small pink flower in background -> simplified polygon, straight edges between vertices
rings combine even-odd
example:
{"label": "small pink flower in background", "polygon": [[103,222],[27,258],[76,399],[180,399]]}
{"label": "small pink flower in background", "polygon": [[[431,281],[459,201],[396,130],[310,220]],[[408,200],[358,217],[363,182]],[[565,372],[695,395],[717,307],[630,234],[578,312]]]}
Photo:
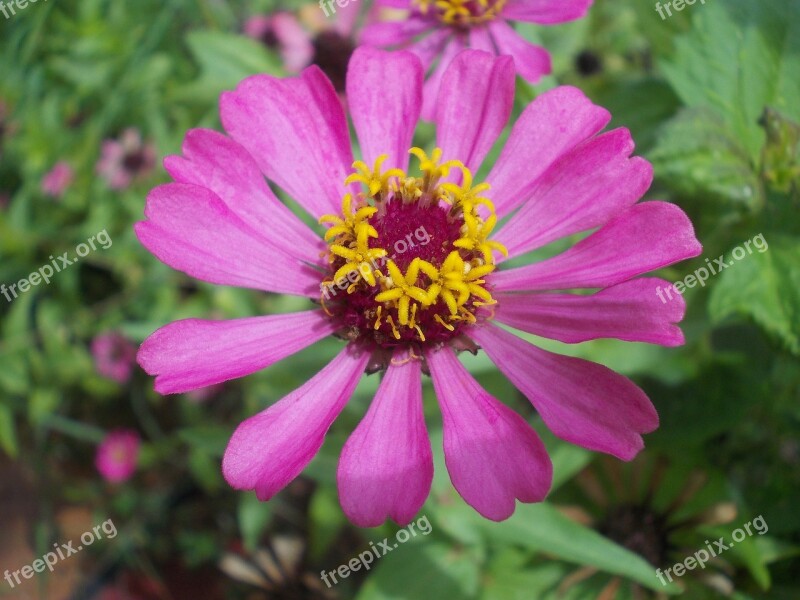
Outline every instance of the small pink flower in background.
{"label": "small pink flower in background", "polygon": [[356,46],[355,31],[360,12],[359,5],[355,2],[328,18],[324,16],[318,4],[309,4],[300,9],[296,14],[283,11],[267,16],[253,16],[245,23],[244,32],[248,36],[259,40],[270,48],[278,50],[284,62],[284,66],[289,73],[297,73],[312,64],[317,64],[333,83],[337,91],[343,94],[348,63]]}
{"label": "small pink flower in background", "polygon": [[74,172],[71,166],[65,161],[60,161],[42,178],[41,187],[43,193],[54,198],[60,198],[66,190],[71,184],[74,178]]}
{"label": "small pink flower in background", "polygon": [[313,58],[314,50],[310,34],[304,28],[296,16],[288,12],[279,12],[269,16],[260,15],[249,18],[244,26],[244,34],[261,42],[269,48],[278,50],[284,63],[286,70],[292,73],[298,72],[310,64]]}
{"label": "small pink flower in background", "polygon": [[4,210],[8,207],[11,198],[10,195],[4,192],[0,192],[0,210]]}
{"label": "small pink flower in background", "polygon": [[[701,253],[690,219],[676,205],[658,201],[639,202],[652,182],[652,165],[633,154],[634,144],[627,128],[603,132],[612,116],[575,88],[563,86],[540,95],[521,113],[484,183],[473,181],[513,112],[516,70],[512,58],[466,49],[453,60],[442,79],[436,118],[436,148],[428,151],[411,146],[422,108],[424,65],[415,54],[360,47],[351,59],[346,86],[348,101],[363,160],[355,160],[348,122],[332,82],[314,65],[293,78],[251,76],[220,98],[221,121],[228,135],[201,128],[188,132],[180,156],[168,156],[164,166],[175,182],[150,190],[143,220],[134,226],[140,242],[164,263],[204,281],[308,298],[309,311],[229,320],[182,319],[158,330],[142,344],[137,359],[162,394],[181,393],[244,376],[265,368],[331,335],[346,343],[336,358],[296,391],[240,424],[228,444],[221,467],[228,483],[267,501],[297,477],[321,448],[327,432],[352,395],[364,373],[385,372],[372,403],[343,448],[337,473],[340,502],[346,515],[359,526],[377,526],[389,518],[406,525],[426,502],[433,475],[433,459],[422,407],[422,376],[429,373],[442,411],[445,463],[454,487],[473,509],[492,521],[509,518],[517,502],[541,502],[551,486],[552,465],[544,445],[528,421],[483,389],[458,359],[458,351],[484,352],[527,398],[554,434],[572,443],[630,461],[644,446],[642,435],[658,428],[658,413],[643,391],[630,380],[597,363],[545,351],[497,324],[571,344],[604,337],[671,346],[682,345],[683,302],[663,304],[655,294],[663,279],[639,276]],[[508,268],[503,262],[580,233],[589,234],[563,253],[522,266]],[[283,190],[328,230],[321,238],[273,194],[268,180]],[[592,295],[566,293],[575,289],[594,290]]]}
{"label": "small pink flower in background", "polygon": [[91,345],[91,351],[97,372],[101,375],[122,384],[128,383],[135,364],[136,346],[124,337],[116,332],[112,332],[99,335],[94,338]]}
{"label": "small pink flower in background", "polygon": [[139,434],[135,431],[127,429],[120,429],[109,432],[98,447],[95,460],[96,467],[105,480],[111,483],[120,483],[129,479],[134,473],[137,466],[141,441]]}
{"label": "small pink flower in background", "polygon": [[128,187],[137,180],[149,174],[154,169],[156,158],[155,149],[151,143],[143,142],[141,134],[136,128],[125,129],[117,140],[105,140],[102,145],[101,156],[96,167],[97,173],[104,178],[110,187],[115,190],[121,190]]}
{"label": "small pink flower in background", "polygon": [[[469,47],[500,55],[509,55],[514,58],[517,74],[532,84],[551,72],[551,59],[547,50],[526,40],[511,27],[509,21],[533,22],[542,25],[551,25],[575,20],[584,17],[594,0],[377,0],[376,6],[388,9],[403,9],[401,19],[367,24],[361,36],[361,43],[378,47],[409,49],[419,56],[428,75],[425,87],[423,118],[430,121],[435,118],[435,103],[442,77],[453,58],[462,50]],[[388,10],[388,14],[396,14],[395,10]]]}

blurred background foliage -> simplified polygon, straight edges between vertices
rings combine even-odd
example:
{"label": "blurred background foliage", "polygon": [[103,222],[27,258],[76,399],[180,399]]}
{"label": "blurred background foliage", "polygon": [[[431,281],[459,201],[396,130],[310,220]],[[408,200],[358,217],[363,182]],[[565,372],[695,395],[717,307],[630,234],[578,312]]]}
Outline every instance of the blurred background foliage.
{"label": "blurred background foliage", "polygon": [[[12,301],[0,300],[0,567],[14,570],[99,521],[111,518],[121,533],[12,591],[0,582],[0,597],[83,598],[449,598],[490,600],[570,598],[638,599],[668,594],[689,598],[790,599],[800,595],[800,267],[800,4],[792,0],[708,0],[662,20],[649,0],[598,0],[586,20],[555,27],[518,26],[525,36],[550,48],[555,72],[535,89],[518,80],[517,112],[538,93],[563,82],[578,86],[615,115],[612,125],[631,128],[639,153],[654,163],[657,180],[647,197],[673,200],[691,215],[704,248],[702,256],[661,273],[674,282],[761,234],[770,250],[749,255],[702,286],[687,289],[686,346],[676,349],[604,340],[573,346],[535,339],[546,348],[603,363],[637,381],[656,403],[662,423],[636,461],[626,465],[563,443],[545,432],[536,413],[482,355],[464,360],[486,388],[525,415],[540,430],[553,456],[556,482],[546,503],[521,506],[504,524],[486,522],[464,504],[450,486],[441,458],[441,419],[426,383],[426,414],[438,462],[433,492],[423,511],[434,529],[328,591],[318,578],[396,530],[390,524],[374,530],[357,530],[342,517],[335,490],[336,457],[377,387],[377,377],[365,378],[305,475],[267,505],[227,488],[218,467],[227,439],[239,421],[274,402],[314,374],[339,348],[329,339],[265,371],[197,395],[160,397],[138,366],[124,384],[100,373],[91,352],[92,339],[112,331],[137,344],[162,324],[185,317],[230,318],[302,309],[304,301],[199,283],[157,262],[132,235],[149,188],[168,179],[160,166],[145,171],[128,188],[115,190],[95,170],[105,141],[135,127],[159,158],[178,151],[187,128],[218,127],[217,97],[250,73],[283,73],[277,52],[240,33],[248,16],[301,8],[301,2],[194,0],[61,0],[32,4],[0,24],[0,280],[12,284],[105,229],[113,242]],[[654,574],[760,514],[770,526],[767,535],[751,537],[703,571],[693,571],[665,589]],[[105,433],[120,427],[136,430],[144,439],[137,471],[131,481],[113,486],[94,469],[94,451]],[[41,180],[59,160],[71,166],[74,178],[58,198],[43,191]],[[418,143],[432,142],[431,128],[421,128]],[[556,244],[541,251],[548,256],[563,247]]]}

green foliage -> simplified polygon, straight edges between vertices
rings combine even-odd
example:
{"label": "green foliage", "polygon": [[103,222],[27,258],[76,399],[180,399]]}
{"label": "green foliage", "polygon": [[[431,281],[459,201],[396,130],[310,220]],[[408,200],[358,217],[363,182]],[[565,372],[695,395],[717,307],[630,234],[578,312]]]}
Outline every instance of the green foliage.
{"label": "green foliage", "polygon": [[[30,4],[13,18],[0,20],[0,148],[0,283],[15,283],[104,229],[114,245],[95,252],[9,303],[0,296],[0,476],[11,491],[6,518],[25,532],[19,556],[36,556],[85,527],[81,518],[113,519],[121,534],[83,553],[87,591],[113,581],[167,589],[176,597],[276,598],[274,590],[238,580],[217,568],[229,553],[248,561],[278,560],[284,584],[301,598],[323,570],[332,570],[399,529],[391,523],[369,531],[353,527],[342,514],[335,485],[340,449],[373,398],[380,377],[365,377],[304,475],[267,504],[227,486],[219,464],[231,432],[243,419],[273,404],[315,374],[342,346],[329,339],[265,370],[209,391],[207,397],[156,395],[152,379],[137,368],[123,384],[98,373],[90,346],[96,335],[119,331],[135,345],[165,323],[184,318],[226,319],[303,310],[307,301],[200,283],[165,266],[142,248],[133,233],[149,190],[168,179],[158,166],[125,190],[113,190],[96,174],[103,143],[130,127],[140,130],[159,158],[178,152],[187,129],[219,126],[217,98],[252,74],[286,75],[279,52],[240,33],[248,16],[301,8],[303,1],[55,0]],[[551,50],[555,72],[534,87],[518,79],[513,121],[533,97],[559,84],[575,85],[613,113],[611,127],[630,128],[639,154],[654,163],[656,181],[647,198],[674,201],[690,215],[704,248],[700,258],[665,269],[660,275],[673,282],[722,255],[732,266],[686,293],[685,346],[675,349],[603,339],[575,346],[523,336],[551,351],[600,362],[636,380],[659,409],[660,428],[646,437],[642,462],[670,462],[646,503],[639,461],[598,476],[599,455],[558,440],[483,353],[461,358],[484,387],[533,423],[555,465],[553,489],[545,503],[519,506],[513,516],[502,524],[485,520],[459,498],[448,478],[442,451],[441,416],[426,378],[425,413],[436,462],[433,490],[419,516],[428,515],[432,528],[336,585],[338,597],[362,600],[442,598],[486,600],[615,598],[637,600],[660,592],[696,600],[720,597],[691,574],[665,589],[651,566],[634,540],[615,537],[605,525],[617,509],[665,510],[678,497],[679,532],[666,532],[669,561],[681,560],[710,537],[724,536],[759,513],[769,522],[769,533],[748,538],[725,555],[713,579],[737,599],[796,598],[800,545],[800,202],[800,4],[794,0],[710,0],[689,5],[663,21],[649,1],[596,0],[587,19],[552,27],[518,24],[520,35]],[[135,428],[144,438],[138,472],[122,485],[101,480],[93,463],[97,445],[108,431],[121,427]],[[42,193],[41,178],[62,159],[74,169],[74,181],[58,200]],[[288,533],[302,540],[299,556],[281,556],[275,540]],[[761,233],[770,247],[738,259],[735,250]],[[567,249],[574,239],[557,242],[520,261],[539,260]],[[435,126],[424,123],[417,132],[418,144],[433,145]],[[479,174],[486,175],[498,157],[506,130]],[[721,504],[735,511],[725,523],[715,520]],[[693,490],[698,473],[708,484]],[[314,2],[306,15],[321,16]]]}

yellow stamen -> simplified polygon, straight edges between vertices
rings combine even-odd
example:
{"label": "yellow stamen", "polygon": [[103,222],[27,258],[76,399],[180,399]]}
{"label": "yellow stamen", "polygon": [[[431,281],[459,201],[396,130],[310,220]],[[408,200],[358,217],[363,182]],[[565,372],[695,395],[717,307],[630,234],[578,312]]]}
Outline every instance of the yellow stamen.
{"label": "yellow stamen", "polygon": [[385,196],[388,192],[390,179],[395,178],[402,178],[406,175],[404,171],[396,168],[387,170],[385,173],[381,173],[382,164],[388,159],[388,154],[381,154],[375,161],[372,172],[369,168],[363,161],[355,161],[352,166],[357,172],[352,174],[345,179],[345,185],[349,185],[356,182],[362,183],[366,186],[370,197],[375,197],[379,195]]}

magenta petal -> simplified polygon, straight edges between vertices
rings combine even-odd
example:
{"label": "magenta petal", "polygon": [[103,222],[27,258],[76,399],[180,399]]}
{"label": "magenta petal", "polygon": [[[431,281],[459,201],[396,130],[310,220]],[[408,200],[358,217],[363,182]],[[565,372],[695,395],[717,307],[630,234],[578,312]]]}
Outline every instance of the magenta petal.
{"label": "magenta petal", "polygon": [[645,342],[669,346],[676,346],[685,343],[681,329],[673,324],[681,321],[685,311],[685,301],[678,294],[672,301],[668,300],[663,290],[672,284],[658,278],[639,278],[610,287],[590,296],[569,294],[517,293],[496,293],[495,317],[497,321],[532,334],[569,343],[577,343],[599,338],[613,338],[635,342]]}
{"label": "magenta petal", "polygon": [[220,104],[221,119],[227,132],[252,155],[265,175],[283,189],[315,218],[339,211],[344,190],[343,181],[350,173],[353,160],[349,132],[341,103],[331,83],[318,67],[313,66],[304,70],[301,76],[284,79],[263,75],[252,76],[242,81],[234,92],[224,92]]}
{"label": "magenta petal", "polygon": [[552,70],[549,52],[540,46],[532,44],[515,32],[513,28],[500,18],[489,24],[489,29],[496,45],[499,54],[506,54],[512,56],[516,65],[516,69],[520,76],[530,83],[535,84],[539,82],[543,76],[550,74]]}
{"label": "magenta petal", "polygon": [[476,50],[481,50],[489,53],[495,55],[497,54],[497,49],[491,35],[488,27],[484,26],[480,27],[472,27],[469,31],[469,47]]}
{"label": "magenta petal", "polygon": [[586,448],[611,454],[623,460],[630,460],[643,448],[642,433],[648,433],[658,428],[658,416],[654,407],[643,391],[625,377],[601,365],[581,359],[554,354],[541,349],[494,325],[472,328],[469,335],[478,342],[504,375],[530,400],[546,424],[558,437]]}
{"label": "magenta petal", "polygon": [[348,439],[341,453],[337,474],[340,502],[345,513],[352,522],[361,527],[373,527],[381,525],[388,517],[403,526],[411,521],[424,503],[429,493],[433,476],[433,458],[423,415],[421,385],[421,364],[419,360],[409,360],[407,352],[397,352],[364,418]]}
{"label": "magenta petal", "polygon": [[449,346],[426,354],[436,394],[442,410],[445,460],[453,485],[466,502],[486,518],[497,521],[505,520],[515,511],[515,498],[523,502],[538,502],[545,498],[552,482],[552,466],[544,446],[536,433],[523,418],[486,392],[465,369]]}
{"label": "magenta petal", "polygon": [[436,116],[437,130],[437,145],[443,149],[443,160],[459,159],[475,173],[507,122],[513,108],[515,85],[514,61],[509,57],[498,57],[478,50],[464,50],[451,62],[444,75],[439,92],[440,99]]}
{"label": "magenta petal", "polygon": [[511,258],[542,246],[554,240],[603,225],[612,218],[638,201],[651,185],[653,167],[643,158],[628,158],[635,147],[627,129],[616,129],[585,142],[554,165],[541,177],[530,200],[520,208],[493,238],[506,246]]}
{"label": "magenta petal", "polygon": [[208,189],[194,185],[173,183],[155,187],[148,195],[145,214],[148,220],[137,223],[135,229],[138,238],[145,247],[164,263],[193,277],[215,284],[236,286],[318,298],[321,284],[319,273],[293,254],[291,248],[282,248],[279,243],[263,236],[235,215],[220,198]]}
{"label": "magenta petal", "polygon": [[292,248],[310,262],[318,261],[320,252],[325,246],[320,237],[294,215],[271,191],[255,161],[246,150],[235,141],[216,131],[204,129],[195,129],[188,132],[182,146],[183,156],[168,156],[163,165],[176,182],[194,184],[207,188],[221,198],[231,210],[245,222],[262,232],[269,232],[270,236],[283,242],[285,247]]}
{"label": "magenta petal", "polygon": [[137,358],[139,363],[148,374],[156,376],[155,389],[162,394],[182,393],[244,376],[267,367],[335,332],[336,326],[322,311],[314,310],[298,313],[219,321],[188,319],[171,323],[153,333],[141,345]]}
{"label": "magenta petal", "polygon": [[322,370],[305,384],[265,410],[242,422],[235,431],[224,454],[222,468],[225,479],[234,489],[255,490],[260,501],[268,500],[300,474],[322,446],[326,433],[353,393],[368,362],[369,353],[357,354],[349,345]]}
{"label": "magenta petal", "polygon": [[376,0],[376,5],[380,7],[385,7],[410,10],[412,6],[412,0]]}
{"label": "magenta petal", "polygon": [[605,127],[611,117],[608,111],[595,105],[576,87],[562,86],[540,95],[523,111],[513,128],[501,154],[486,181],[492,185],[491,194],[499,218],[506,215],[529,198],[536,187],[538,178],[563,156],[582,142],[593,136]]}
{"label": "magenta petal", "polygon": [[430,20],[417,17],[410,17],[399,21],[379,21],[366,24],[360,35],[361,44],[369,46],[382,47],[395,46],[403,43],[433,28],[434,24]]}
{"label": "magenta petal", "polygon": [[[465,49],[465,44],[458,36],[450,36],[444,44],[439,54],[439,58],[438,62],[426,79],[423,92],[423,103],[422,118],[427,121],[434,121],[436,117],[439,93],[442,79],[448,67],[452,61],[459,52]],[[430,37],[434,43],[438,40],[439,36],[433,33]],[[449,29],[444,29],[439,31],[449,32]],[[414,51],[416,49],[412,46],[410,50]]]}
{"label": "magenta petal", "polygon": [[412,145],[412,140],[421,109],[424,71],[420,60],[411,52],[387,52],[367,47],[361,47],[355,51],[349,64],[347,80],[347,95],[350,111],[361,146],[363,159],[371,167],[378,156],[388,153],[389,157],[383,169],[395,168],[407,169],[409,158],[408,150]]}
{"label": "magenta petal", "polygon": [[578,19],[584,17],[594,0],[508,0],[501,13],[504,18],[542,24],[556,24]]}
{"label": "magenta petal", "polygon": [[528,291],[585,288],[603,288],[618,284],[638,275],[699,255],[703,249],[696,238],[692,224],[684,212],[674,204],[652,201],[635,205],[565,252],[549,259],[523,267],[491,273],[491,283],[496,291]]}
{"label": "magenta petal", "polygon": [[299,20],[294,14],[286,12],[280,12],[273,15],[271,21],[271,28],[278,41],[280,52],[287,70],[292,73],[298,73],[312,62],[315,50],[311,36],[304,28]]}
{"label": "magenta petal", "polygon": [[[417,40],[412,44],[408,46],[407,50],[413,52],[422,62],[425,71],[428,71],[436,58],[442,53],[446,45],[453,35],[449,29],[443,28],[435,30],[429,34]],[[457,49],[462,48],[458,45]]]}

